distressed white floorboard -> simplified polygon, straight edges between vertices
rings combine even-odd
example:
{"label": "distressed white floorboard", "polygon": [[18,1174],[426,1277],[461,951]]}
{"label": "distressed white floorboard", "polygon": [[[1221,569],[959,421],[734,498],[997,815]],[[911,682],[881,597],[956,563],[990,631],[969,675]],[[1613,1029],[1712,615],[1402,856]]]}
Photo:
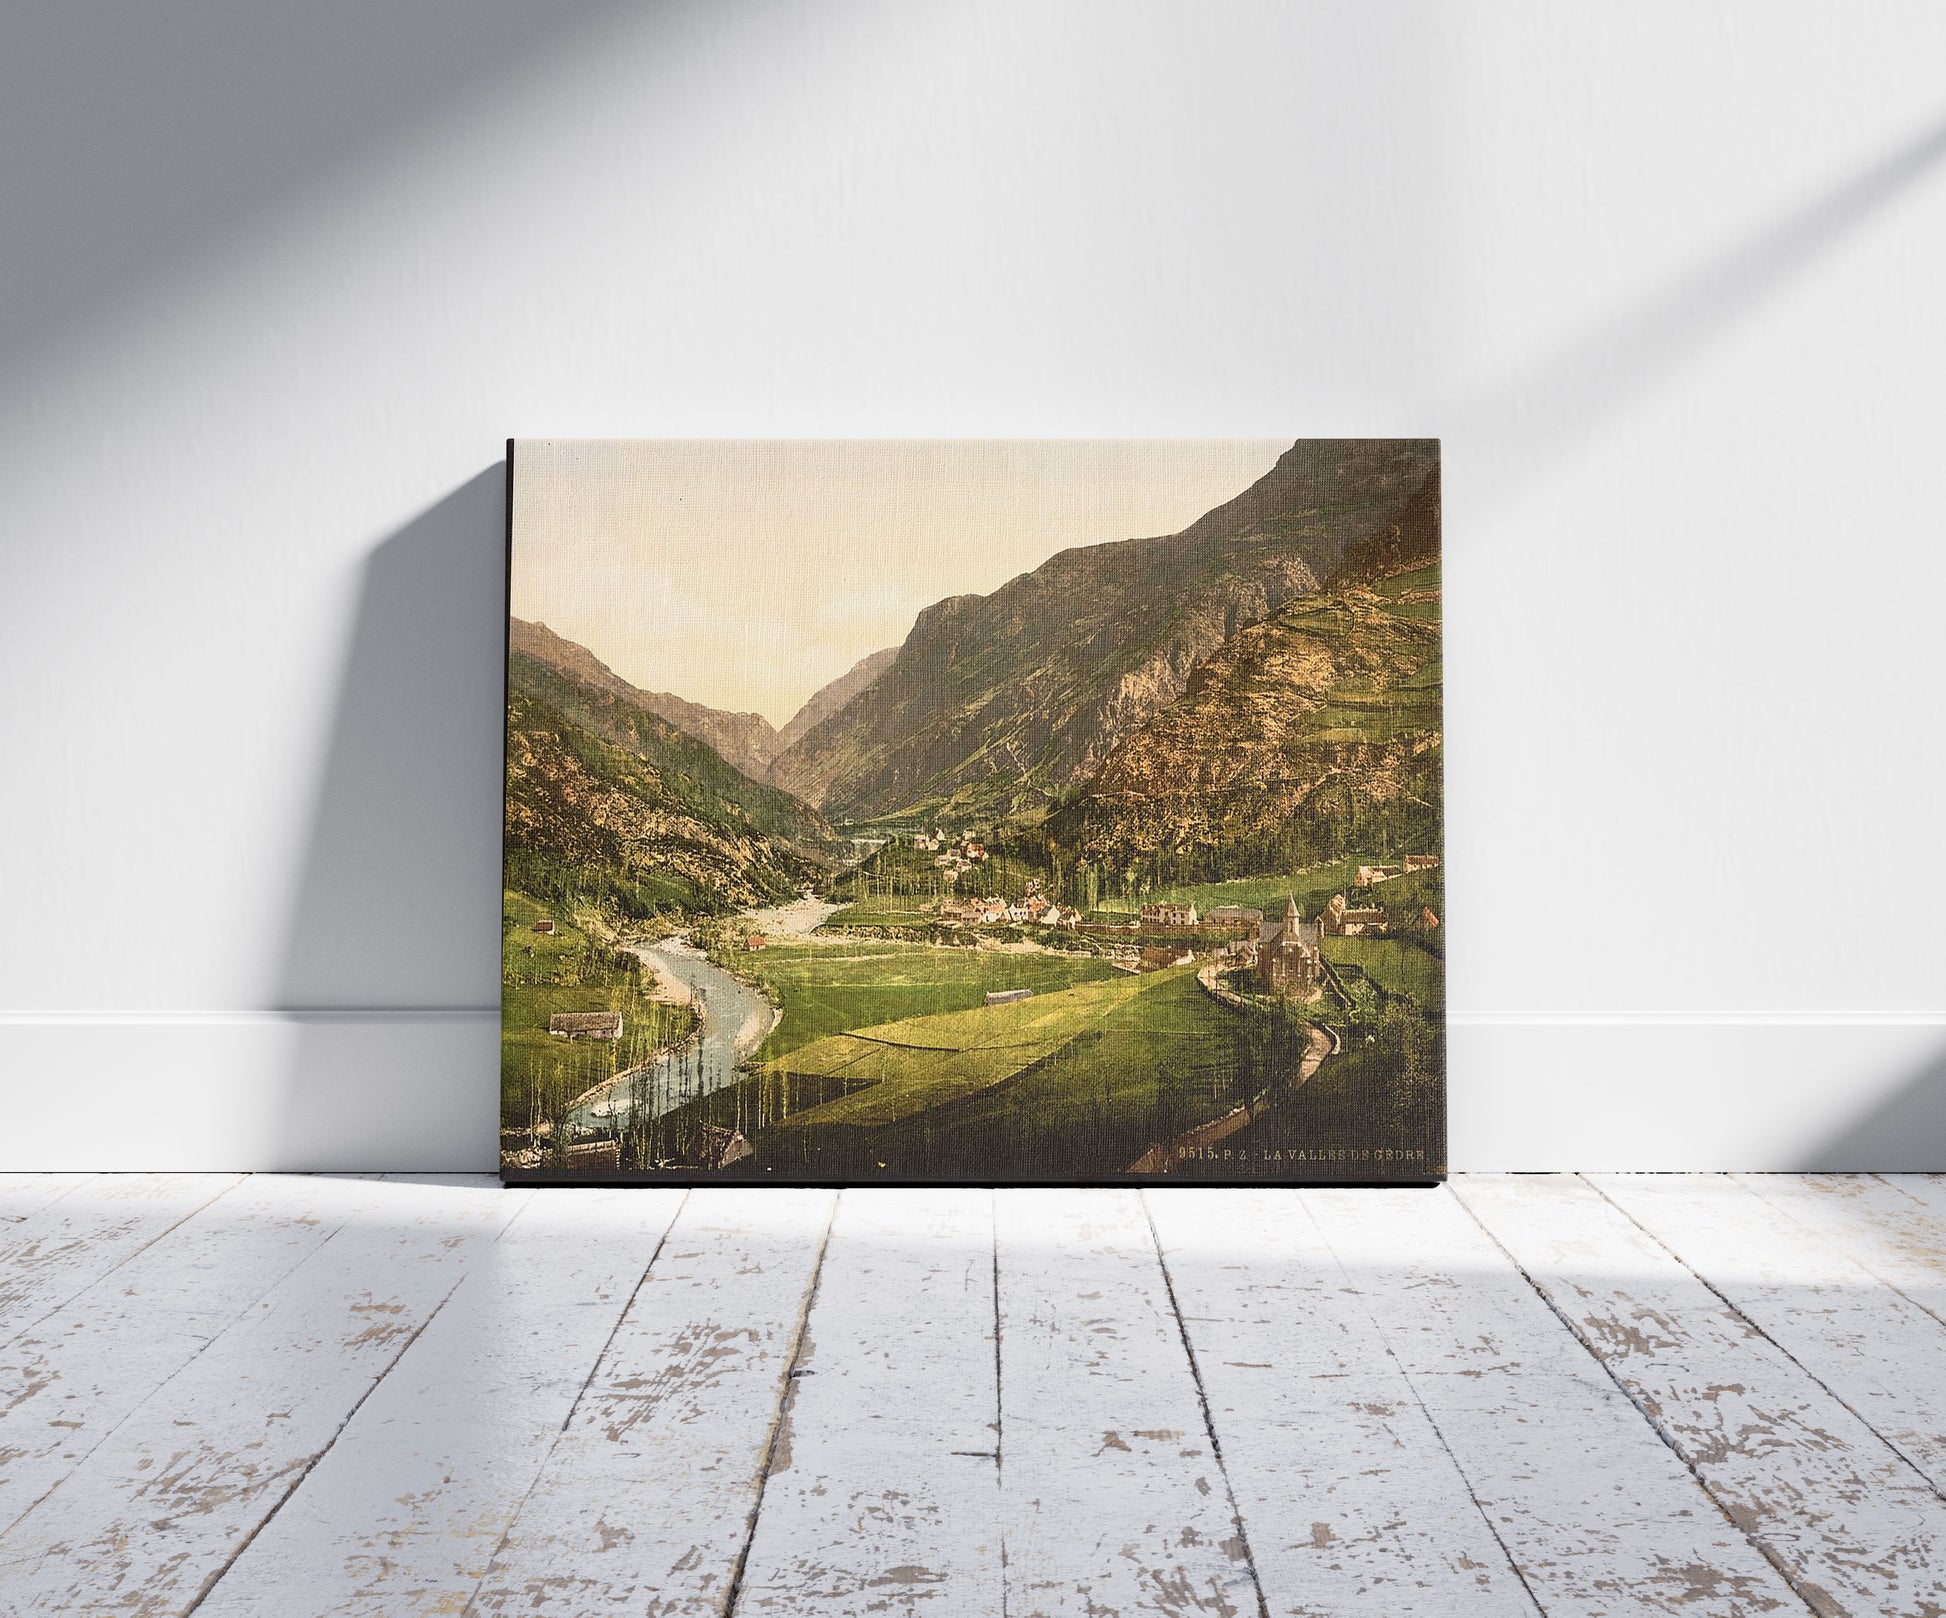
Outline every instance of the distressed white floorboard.
{"label": "distressed white floorboard", "polygon": [[1594,1359],[1449,1192],[1326,1190],[1295,1193],[1333,1249],[1343,1273],[1542,1609],[1552,1618],[1618,1618],[1639,1613],[1707,1614],[1714,1618],[1803,1611],[1803,1602],[1706,1493]]}
{"label": "distressed white floorboard", "polygon": [[0,1345],[5,1343],[121,1265],[198,1210],[242,1182],[243,1176],[224,1174],[105,1174],[37,1207],[16,1222],[0,1226]]}
{"label": "distressed white floorboard", "polygon": [[1008,1191],[998,1198],[1003,1503],[1009,1618],[1059,1614],[1256,1613],[1260,1604],[1230,1490],[1212,1446],[1193,1374],[1139,1194],[1118,1190]]}
{"label": "distressed white floorboard", "polygon": [[1931,1176],[1462,1178],[1452,1191],[697,1191],[671,1226],[679,1193],[657,1190],[506,1192],[484,1180],[0,1175],[0,1287],[18,1338],[0,1353],[0,1614],[640,1614],[1259,1613],[1273,1618],[1682,1614],[1939,1614],[1946,1529],[1946,1181]]}
{"label": "distressed white floorboard", "polygon": [[737,1613],[848,1615],[867,1612],[930,1612],[957,1618],[997,1618],[1002,1611],[993,1194],[984,1190],[867,1188],[845,1191],[833,1226],[741,1587]]}
{"label": "distressed white floorboard", "polygon": [[19,1222],[38,1209],[74,1191],[97,1176],[76,1172],[35,1173],[34,1172],[0,1172],[0,1226]]}
{"label": "distressed white floorboard", "polygon": [[1942,1193],[1940,1176],[1805,1175],[1801,1176],[1742,1174],[1733,1179],[1802,1226],[1817,1233],[1935,1317],[1946,1321],[1946,1193]]}
{"label": "distressed white floorboard", "polygon": [[305,1176],[254,1176],[206,1205],[0,1349],[0,1532],[12,1524],[146,1400],[377,1193],[374,1187]]}
{"label": "distressed white floorboard", "polygon": [[1396,1618],[1535,1614],[1537,1609],[1359,1297],[1350,1294],[1337,1260],[1296,1198],[1286,1191],[1173,1189],[1144,1192],[1200,1375],[1268,1610],[1281,1618]]}
{"label": "distressed white floorboard", "polygon": [[1907,1615],[1939,1611],[1946,1586],[1946,1505],[1917,1471],[1817,1380],[1590,1185],[1573,1176],[1468,1176],[1457,1192],[1619,1379],[1739,1525],[1773,1556],[1808,1602],[1826,1612]]}
{"label": "distressed white floorboard", "polygon": [[135,1411],[0,1540],[0,1587],[7,1591],[10,1615],[52,1613],[178,1614],[188,1610],[281,1503],[456,1284],[468,1264],[518,1210],[527,1195],[471,1178],[459,1183],[341,1182],[355,1210],[340,1229]]}
{"label": "distressed white floorboard", "polygon": [[1936,1492],[1946,1492],[1946,1326],[1837,1247],[1724,1175],[1594,1175],[1586,1178],[1926,1475]]}
{"label": "distressed white floorboard", "polygon": [[712,1188],[692,1192],[492,1563],[469,1611],[502,1614],[714,1614],[724,1610],[751,1528],[789,1371],[835,1204],[835,1192]]}
{"label": "distressed white floorboard", "polygon": [[474,1592],[682,1202],[680,1190],[624,1188],[551,1190],[531,1197],[498,1241],[481,1253],[444,1306],[366,1401],[299,1490],[235,1562],[197,1612],[200,1618],[457,1614]]}
{"label": "distressed white floorboard", "polygon": [[1869,1177],[1927,1206],[1935,1220],[1946,1220],[1946,1173],[1886,1173]]}

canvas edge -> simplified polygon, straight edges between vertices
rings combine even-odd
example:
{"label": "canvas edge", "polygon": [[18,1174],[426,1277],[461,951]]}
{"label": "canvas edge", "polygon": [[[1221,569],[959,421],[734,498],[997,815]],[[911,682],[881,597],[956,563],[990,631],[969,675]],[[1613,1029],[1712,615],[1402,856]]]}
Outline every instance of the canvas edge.
{"label": "canvas edge", "polygon": [[[695,1188],[726,1185],[825,1188],[864,1185],[891,1187],[1020,1188],[1196,1187],[1201,1188],[1435,1188],[1449,1178],[1452,1128],[1451,1105],[1450,1011],[1443,1007],[1440,1016],[1440,1167],[1434,1174],[1397,1178],[1335,1178],[1255,1175],[1234,1177],[1200,1176],[1190,1181],[1166,1175],[1077,1174],[1058,1177],[930,1176],[923,1179],[856,1174],[728,1175],[718,1172],[637,1170],[559,1172],[507,1168],[500,1150],[498,1112],[501,1078],[496,1071],[495,1155],[498,1178],[507,1187],[601,1187],[631,1185]],[[505,598],[503,616],[502,784],[501,903],[507,886],[505,824],[508,747],[506,713],[511,694],[511,618],[516,438],[505,440]],[[1444,441],[1442,435],[1431,435],[1439,481],[1436,559],[1444,574]],[[1440,695],[1441,755],[1440,860],[1449,865],[1444,806],[1445,771],[1443,741],[1446,701],[1442,674]],[[1439,643],[1443,660],[1445,645],[1443,610]]]}

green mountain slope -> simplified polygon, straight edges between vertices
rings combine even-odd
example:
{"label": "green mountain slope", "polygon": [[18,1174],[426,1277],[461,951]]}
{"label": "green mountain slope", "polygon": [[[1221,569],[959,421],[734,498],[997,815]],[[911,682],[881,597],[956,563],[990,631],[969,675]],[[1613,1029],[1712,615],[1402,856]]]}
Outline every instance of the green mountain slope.
{"label": "green mountain slope", "polygon": [[507,885],[536,897],[601,906],[635,918],[676,911],[712,911],[779,898],[823,874],[829,829],[816,813],[783,791],[753,782],[704,744],[618,693],[571,678],[554,667],[517,652],[510,658],[506,819]]}
{"label": "green mountain slope", "polygon": [[1268,618],[1336,573],[1352,547],[1396,526],[1437,469],[1437,442],[1344,440],[1300,442],[1254,486],[1176,535],[1070,549],[986,596],[949,597],[923,612],[892,665],[839,711],[796,739],[771,765],[771,779],[820,807],[862,817],[918,810],[1003,814],[1041,811],[1093,776],[1128,737],[1184,693],[1193,671],[1241,629]]}
{"label": "green mountain slope", "polygon": [[1180,697],[1120,743],[1079,798],[1051,818],[1044,829],[1056,845],[1111,870],[1137,864],[1173,881],[1218,879],[1263,870],[1294,870],[1343,855],[1437,851],[1440,846],[1443,754],[1438,562],[1413,562],[1424,549],[1407,535],[1353,564],[1359,574],[1403,560],[1403,571],[1341,581],[1336,587],[1287,604],[1272,619],[1245,629],[1197,669]]}
{"label": "green mountain slope", "polygon": [[584,647],[555,633],[546,624],[511,618],[509,643],[512,652],[538,662],[576,683],[605,692],[661,718],[700,741],[752,780],[764,780],[769,763],[783,743],[767,720],[753,712],[728,712],[697,704],[670,693],[645,691],[622,679]]}

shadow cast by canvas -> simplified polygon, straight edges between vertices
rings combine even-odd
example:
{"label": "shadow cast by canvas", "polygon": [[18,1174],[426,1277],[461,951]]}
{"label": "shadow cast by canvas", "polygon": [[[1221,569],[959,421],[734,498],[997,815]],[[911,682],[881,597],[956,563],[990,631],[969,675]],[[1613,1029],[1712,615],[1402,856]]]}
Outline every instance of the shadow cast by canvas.
{"label": "shadow cast by canvas", "polygon": [[[279,1157],[286,1167],[486,1168],[492,1161],[498,985],[498,931],[505,613],[505,466],[477,474],[380,545],[368,559],[275,986],[276,1004],[293,1023],[294,1044],[280,1119]],[[394,1143],[374,1153],[375,1136]]]}
{"label": "shadow cast by canvas", "polygon": [[384,166],[396,146],[457,101],[579,41],[588,24],[624,11],[614,0],[498,0],[396,7],[377,0],[337,0],[329,6],[264,6],[249,0],[186,0],[170,6],[101,6],[92,0],[44,0],[8,8],[8,49],[0,55],[0,191],[9,223],[4,304],[0,304],[0,366],[87,323],[119,298],[181,272],[339,174]]}

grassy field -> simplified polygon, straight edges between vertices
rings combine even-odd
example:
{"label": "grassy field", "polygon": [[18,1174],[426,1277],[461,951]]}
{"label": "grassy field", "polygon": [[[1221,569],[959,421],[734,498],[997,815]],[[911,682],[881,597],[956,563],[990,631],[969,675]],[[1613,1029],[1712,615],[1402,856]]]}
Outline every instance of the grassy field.
{"label": "grassy field", "polygon": [[1441,1014],[1444,1004],[1444,960],[1410,937],[1328,937],[1322,940],[1323,953],[1332,963],[1357,965],[1370,980],[1389,993],[1408,996],[1421,1010],[1433,1015]]}
{"label": "grassy field", "polygon": [[1441,721],[1441,692],[1436,684],[1403,683],[1382,689],[1364,681],[1349,681],[1333,687],[1323,705],[1309,718],[1313,740],[1332,742],[1383,742],[1436,730]]}
{"label": "grassy field", "polygon": [[[1393,863],[1397,857],[1365,854],[1284,875],[1250,877],[1220,882],[1164,887],[1133,903],[1103,895],[1101,916],[1137,914],[1142,903],[1193,901],[1202,913],[1220,905],[1238,905],[1262,910],[1271,920],[1281,918],[1287,899],[1295,894],[1305,919],[1313,919],[1333,895],[1351,890],[1360,864]],[[1387,909],[1395,929],[1416,917],[1422,903],[1443,915],[1443,870],[1435,868],[1397,877],[1370,890],[1374,902]]]}
{"label": "grassy field", "polygon": [[827,1036],[769,1064],[766,1074],[699,1103],[708,1117],[743,1128],[758,1152],[752,1170],[807,1169],[818,1172],[978,1178],[998,1172],[1029,1177],[1124,1170],[1150,1147],[1229,1109],[1246,1083],[1238,1056],[1243,1019],[1201,992],[1189,967],[1139,976],[1122,974],[1011,1005],[851,1028],[849,1038]]}
{"label": "grassy field", "polygon": [[1236,905],[1263,910],[1268,917],[1281,917],[1287,900],[1294,894],[1305,917],[1311,919],[1331,896],[1346,889],[1353,882],[1359,863],[1370,863],[1371,857],[1350,858],[1286,875],[1251,877],[1219,882],[1168,887],[1154,891],[1142,899],[1130,901],[1103,895],[1100,908],[1106,913],[1136,914],[1144,903],[1193,901],[1201,913],[1220,905]]}
{"label": "grassy field", "polygon": [[824,925],[828,928],[840,929],[849,928],[930,926],[939,920],[938,914],[926,907],[931,901],[912,901],[912,908],[900,908],[885,900],[875,899],[865,904],[848,905],[833,913]]}
{"label": "grassy field", "polygon": [[783,1019],[753,1059],[759,1065],[821,1038],[879,1024],[982,1007],[986,993],[1023,987],[1042,994],[1121,975],[1105,961],[1090,957],[943,948],[890,941],[870,941],[773,944],[757,955],[739,958],[738,969],[756,976],[769,996],[783,1008]]}
{"label": "grassy field", "polygon": [[1010,1004],[916,1017],[822,1038],[776,1059],[768,1070],[774,1074],[841,1079],[852,1092],[797,1117],[798,1127],[841,1125],[869,1126],[894,1122],[934,1106],[964,1099],[1039,1063],[1082,1034],[1098,1030],[1130,1001],[1153,990],[1160,980],[1116,973],[1112,981],[1094,982]]}
{"label": "grassy field", "polygon": [[[612,937],[591,917],[576,918],[510,890],[503,898],[502,1125],[508,1128],[527,1128],[537,1117],[550,1118],[583,1091],[687,1035],[696,1020],[690,1008],[652,1000],[638,960],[620,951]],[[558,1039],[547,1032],[548,1020],[555,1012],[615,1010],[624,1014],[624,1037],[618,1041]],[[556,922],[553,934],[534,934],[531,923],[544,917]]]}
{"label": "grassy field", "polygon": [[[1369,587],[1375,594],[1389,601],[1400,603],[1403,597],[1430,592],[1438,592],[1441,588],[1441,566],[1436,562],[1409,572],[1397,574],[1373,582]],[[1401,603],[1408,606],[1415,603]]]}

